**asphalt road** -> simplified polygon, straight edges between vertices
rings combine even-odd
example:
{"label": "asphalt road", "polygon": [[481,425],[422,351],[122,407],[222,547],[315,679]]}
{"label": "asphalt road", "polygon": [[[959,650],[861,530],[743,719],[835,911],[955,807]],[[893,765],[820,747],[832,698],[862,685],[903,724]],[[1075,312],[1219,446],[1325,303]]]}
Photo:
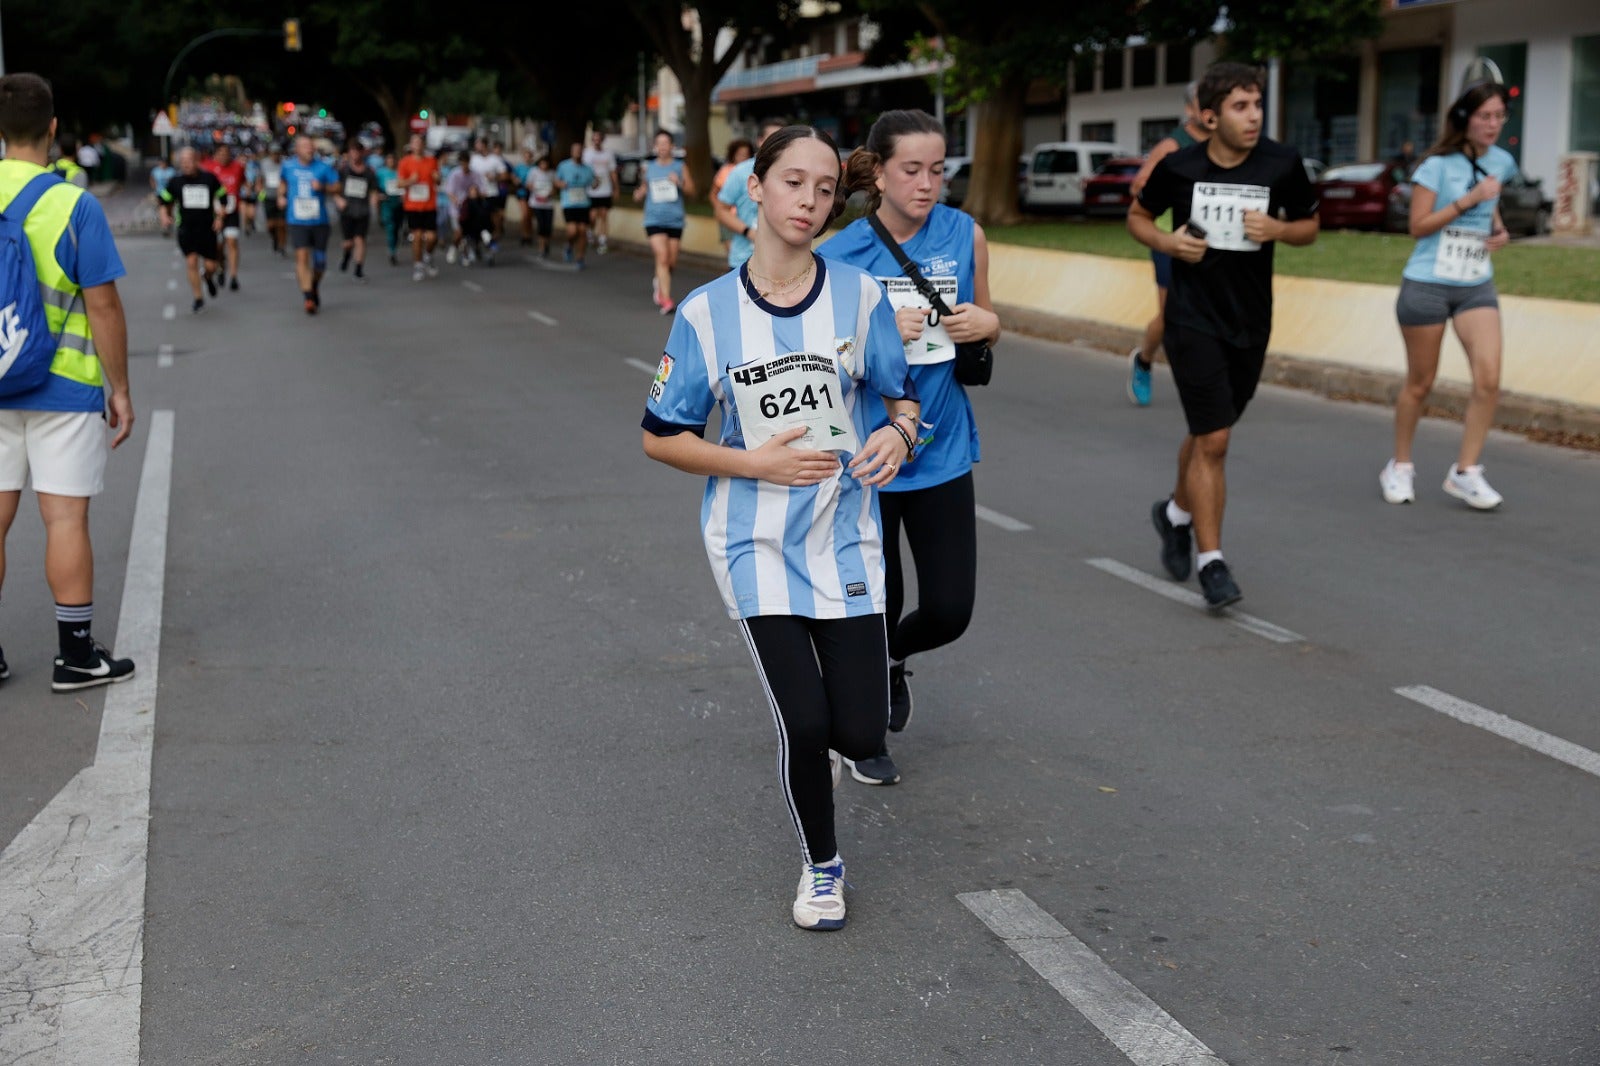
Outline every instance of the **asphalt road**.
{"label": "asphalt road", "polygon": [[[1388,452],[1389,412],[1267,387],[1234,437],[1225,544],[1250,616],[1289,632],[1280,641],[1160,596],[1088,559],[1160,574],[1147,509],[1167,491],[1182,418],[1164,374],[1148,411],[1125,404],[1120,360],[1015,336],[1003,342],[994,384],[974,398],[985,443],[977,497],[1011,527],[981,522],[978,612],[961,642],[913,661],[917,716],[891,746],[905,776],[896,788],[840,787],[838,823],[854,889],[843,934],[806,934],[788,923],[798,852],[775,778],[773,727],[743,645],[719,606],[696,531],[700,484],[642,457],[637,420],[667,325],[648,301],[649,266],[631,255],[593,256],[585,273],[540,268],[512,250],[495,270],[447,268],[425,285],[380,262],[367,286],[333,273],[321,317],[303,316],[287,265],[247,239],[243,289],[191,319],[167,241],[123,239],[139,428],[95,506],[100,636],[113,634],[150,411],[174,411],[172,488],[151,789],[141,1039],[144,1064],[966,1063],[1152,1066],[1120,1051],[1084,1014],[956,897],[1016,888],[1230,1066],[1442,1066],[1600,1062],[1597,776],[1401,696],[1395,689],[1422,685],[1598,751],[1600,458],[1495,436],[1488,461],[1504,510],[1475,514],[1437,491],[1460,430],[1430,419],[1419,434],[1419,503],[1385,506],[1375,480]],[[80,700],[47,691],[53,638],[38,522],[27,503],[12,535],[0,633],[14,676],[0,691],[0,839],[10,840],[94,757],[102,692]]]}

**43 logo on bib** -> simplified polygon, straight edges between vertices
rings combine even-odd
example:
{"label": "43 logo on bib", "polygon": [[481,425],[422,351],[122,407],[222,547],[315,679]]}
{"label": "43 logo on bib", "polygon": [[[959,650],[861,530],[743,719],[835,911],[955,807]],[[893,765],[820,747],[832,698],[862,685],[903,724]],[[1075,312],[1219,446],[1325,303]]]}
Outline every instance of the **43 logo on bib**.
{"label": "43 logo on bib", "polygon": [[766,359],[756,359],[728,370],[732,394],[747,450],[759,448],[779,433],[795,427],[805,427],[805,435],[789,443],[796,448],[854,453],[859,445],[850,414],[846,408],[835,356],[808,352],[792,352]]}

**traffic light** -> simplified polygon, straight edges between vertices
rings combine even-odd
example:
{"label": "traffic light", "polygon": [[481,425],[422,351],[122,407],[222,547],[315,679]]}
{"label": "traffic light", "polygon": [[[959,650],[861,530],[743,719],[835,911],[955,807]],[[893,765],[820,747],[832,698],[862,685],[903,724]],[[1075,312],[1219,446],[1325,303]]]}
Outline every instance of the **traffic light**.
{"label": "traffic light", "polygon": [[286,129],[286,133],[291,136],[295,135],[297,131],[296,125],[289,125]]}
{"label": "traffic light", "polygon": [[286,115],[294,113],[296,109],[296,105],[292,102],[284,102],[281,106],[282,113]]}
{"label": "traffic light", "polygon": [[418,117],[424,119],[429,119],[429,111],[425,108],[418,111]]}
{"label": "traffic light", "polygon": [[321,118],[327,118],[328,113],[326,108],[320,108],[317,115]]}
{"label": "traffic light", "polygon": [[302,48],[300,28],[300,20],[296,18],[286,18],[283,23],[284,47],[287,52],[300,52]]}

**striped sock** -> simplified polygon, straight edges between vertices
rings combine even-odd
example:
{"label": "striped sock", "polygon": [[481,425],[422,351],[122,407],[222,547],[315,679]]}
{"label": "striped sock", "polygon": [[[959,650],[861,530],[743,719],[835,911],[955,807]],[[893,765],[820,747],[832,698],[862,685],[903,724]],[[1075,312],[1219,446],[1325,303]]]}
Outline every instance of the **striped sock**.
{"label": "striped sock", "polygon": [[92,656],[91,626],[93,611],[92,603],[81,605],[65,605],[57,603],[56,614],[61,657],[70,662],[84,662]]}

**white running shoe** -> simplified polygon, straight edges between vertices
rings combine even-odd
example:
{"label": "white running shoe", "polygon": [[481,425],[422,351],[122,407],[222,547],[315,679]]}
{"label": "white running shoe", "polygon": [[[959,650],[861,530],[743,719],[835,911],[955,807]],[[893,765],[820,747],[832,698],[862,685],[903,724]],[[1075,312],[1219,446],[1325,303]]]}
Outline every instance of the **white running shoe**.
{"label": "white running shoe", "polygon": [[424,266],[420,262],[413,265],[412,280],[415,282],[421,282],[424,280],[425,272]]}
{"label": "white running shoe", "polygon": [[839,786],[842,776],[843,758],[837,751],[829,750],[828,754],[829,756],[832,786],[835,790]]}
{"label": "white running shoe", "polygon": [[457,251],[456,246],[452,245],[447,248],[446,255],[446,264],[454,264],[457,259]]}
{"label": "white running shoe", "polygon": [[438,271],[431,257],[424,258],[424,266],[427,276],[431,278],[438,276]]}
{"label": "white running shoe", "polygon": [[1415,499],[1414,486],[1414,465],[1410,463],[1398,463],[1391,458],[1380,473],[1379,481],[1385,501],[1392,504],[1414,503]]}
{"label": "white running shoe", "polygon": [[845,926],[846,910],[843,893],[845,886],[843,860],[837,856],[824,865],[804,865],[792,911],[794,924],[804,929],[828,931],[841,929]]}
{"label": "white running shoe", "polygon": [[1483,474],[1483,465],[1479,464],[1460,469],[1453,463],[1442,486],[1446,493],[1463,501],[1476,510],[1493,510],[1503,502],[1503,497],[1489,485]]}

